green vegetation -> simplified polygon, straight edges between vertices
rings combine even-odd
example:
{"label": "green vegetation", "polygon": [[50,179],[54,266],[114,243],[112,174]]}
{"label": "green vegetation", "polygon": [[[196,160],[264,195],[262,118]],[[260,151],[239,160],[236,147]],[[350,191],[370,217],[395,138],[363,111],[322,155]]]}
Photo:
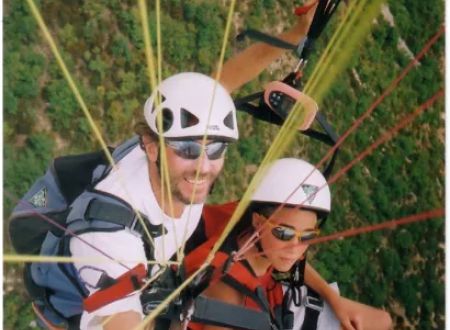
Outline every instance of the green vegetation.
{"label": "green vegetation", "polygon": [[[45,170],[49,160],[58,155],[99,149],[84,117],[24,1],[6,1],[4,8],[4,217],[7,218],[15,202]],[[41,11],[88,106],[106,141],[113,145],[129,136],[136,119],[140,117],[144,101],[150,94],[139,14],[135,1],[39,1]],[[313,247],[313,263],[329,281],[338,281],[343,295],[387,309],[394,318],[394,329],[444,329],[444,222],[439,219]],[[441,100],[392,140],[379,148],[332,187],[334,208],[325,228],[326,233],[379,222],[442,207],[444,202],[444,106]],[[320,107],[339,133],[343,133],[368,107],[411,60],[397,45],[401,37],[413,53],[417,53],[443,22],[444,2],[391,0],[388,4],[396,23],[393,27],[380,16],[369,35],[353,55],[350,65],[327,93]],[[212,72],[216,68],[228,11],[221,2],[168,0],[161,3],[163,76],[182,71]],[[339,169],[443,86],[444,42],[440,40],[363,125],[342,146],[335,169]],[[215,187],[211,203],[239,199],[278,131],[278,127],[256,121],[244,114],[239,114],[241,141],[229,149],[225,170]],[[236,9],[242,22],[237,18],[234,26],[256,28],[273,33],[292,24],[291,1],[238,1]],[[16,284],[4,297],[4,329],[28,329],[32,320],[31,311],[22,286]],[[300,135],[285,156],[301,156],[314,162],[320,160],[327,148]],[[307,80],[345,10],[344,4],[317,44],[305,74]],[[278,68],[264,74],[241,90],[240,95],[259,90],[268,81],[278,79],[288,73]],[[156,50],[156,16],[153,7],[149,14],[153,43]],[[230,38],[227,57],[244,47]],[[5,278],[18,272],[20,267],[6,264]],[[291,56],[286,56],[284,66],[296,62]],[[5,236],[5,252],[12,251]]]}

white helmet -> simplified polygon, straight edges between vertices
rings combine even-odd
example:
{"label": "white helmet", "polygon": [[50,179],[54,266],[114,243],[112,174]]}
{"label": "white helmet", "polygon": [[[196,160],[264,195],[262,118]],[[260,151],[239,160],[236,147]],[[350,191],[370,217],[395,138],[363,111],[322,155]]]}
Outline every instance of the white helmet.
{"label": "white helmet", "polygon": [[[285,158],[277,160],[269,166],[262,180],[256,189],[251,199],[253,201],[276,203],[292,205],[301,205],[301,208],[317,211],[328,214],[331,209],[331,203],[330,190],[326,180],[320,171],[319,171],[312,165],[304,160],[292,158]],[[308,175],[309,177],[305,180]]]}
{"label": "white helmet", "polygon": [[[199,73],[187,72],[174,75],[164,80],[157,88],[147,100],[144,107],[144,114],[147,122],[152,131],[158,134],[157,115],[162,110],[163,118],[163,136],[167,138],[195,138],[202,137],[205,133],[210,137],[217,137],[226,140],[238,140],[238,131],[236,117],[236,109],[233,100],[225,88],[210,77]],[[154,101],[158,90],[161,94],[161,104],[157,108]],[[208,122],[210,107],[211,109],[211,114]]]}

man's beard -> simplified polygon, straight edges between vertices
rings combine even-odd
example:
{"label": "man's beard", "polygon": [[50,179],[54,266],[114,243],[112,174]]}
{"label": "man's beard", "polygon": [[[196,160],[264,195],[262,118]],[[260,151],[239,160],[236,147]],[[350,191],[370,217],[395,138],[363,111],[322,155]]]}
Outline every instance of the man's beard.
{"label": "man's beard", "polygon": [[[188,196],[184,196],[182,192],[178,189],[178,185],[180,181],[184,180],[184,175],[177,178],[170,177],[170,172],[169,174],[170,186],[170,190],[172,201],[174,198],[186,205],[197,204],[201,204],[205,202],[208,196],[212,191],[216,180],[219,174],[219,173],[212,177],[211,175],[205,175],[210,183],[210,188],[209,186],[208,192],[203,198],[199,199],[195,199],[195,194],[191,204],[192,194]],[[161,175],[162,176],[160,159],[159,154],[156,163],[157,168],[160,176],[160,181],[162,185]],[[166,185],[163,186],[166,187]]]}
{"label": "man's beard", "polygon": [[183,194],[178,187],[178,185],[181,180],[185,180],[184,176],[176,180],[174,178],[170,178],[170,185],[172,198],[175,198],[180,201],[186,205],[197,204],[201,204],[205,202],[209,194],[212,190],[213,185],[214,181],[215,183],[216,177],[212,178],[211,177],[210,175],[207,175],[207,179],[210,183],[211,182],[209,187],[208,189],[208,193],[203,196],[200,198],[196,197],[198,193],[195,193],[195,187],[194,190],[194,199],[191,193],[187,196],[183,195]]}

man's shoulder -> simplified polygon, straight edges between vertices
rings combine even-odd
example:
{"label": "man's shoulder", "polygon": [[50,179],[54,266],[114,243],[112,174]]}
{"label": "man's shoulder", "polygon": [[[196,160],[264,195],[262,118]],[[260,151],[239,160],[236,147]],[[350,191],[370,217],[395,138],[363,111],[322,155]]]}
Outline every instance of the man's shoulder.
{"label": "man's shoulder", "polygon": [[[126,230],[111,232],[88,232],[78,235],[79,239],[70,239],[70,254],[77,258],[82,258],[74,263],[76,268],[79,269],[86,265],[94,265],[95,269],[105,271],[111,276],[115,277],[119,276],[127,269],[122,266],[125,264],[130,267],[134,267],[138,262],[145,262],[146,258],[145,249],[142,239]],[[82,260],[86,257],[86,261]],[[85,272],[90,273],[86,270]]]}
{"label": "man's shoulder", "polygon": [[[71,240],[71,246],[82,246],[87,248],[92,249],[87,243],[92,243],[96,246],[100,246],[104,243],[109,243],[102,246],[101,249],[122,250],[126,244],[134,244],[142,246],[142,241],[141,237],[135,234],[131,233],[127,228],[115,231],[88,231],[76,235],[81,239]],[[128,248],[127,246],[127,250],[130,251]]]}

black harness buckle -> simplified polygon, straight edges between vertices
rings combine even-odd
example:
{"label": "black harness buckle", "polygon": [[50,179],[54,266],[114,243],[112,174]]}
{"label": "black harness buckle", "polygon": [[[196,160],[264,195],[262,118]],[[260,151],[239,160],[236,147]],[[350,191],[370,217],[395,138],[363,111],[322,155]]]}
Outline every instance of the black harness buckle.
{"label": "black harness buckle", "polygon": [[225,274],[229,271],[232,265],[235,261],[234,258],[236,254],[236,251],[232,251],[229,256],[228,258],[224,264],[223,269],[222,267],[222,272]]}
{"label": "black harness buckle", "polygon": [[306,308],[309,308],[315,310],[319,312],[322,312],[324,304],[321,298],[311,297],[313,296],[306,295],[305,298],[304,304]]}

